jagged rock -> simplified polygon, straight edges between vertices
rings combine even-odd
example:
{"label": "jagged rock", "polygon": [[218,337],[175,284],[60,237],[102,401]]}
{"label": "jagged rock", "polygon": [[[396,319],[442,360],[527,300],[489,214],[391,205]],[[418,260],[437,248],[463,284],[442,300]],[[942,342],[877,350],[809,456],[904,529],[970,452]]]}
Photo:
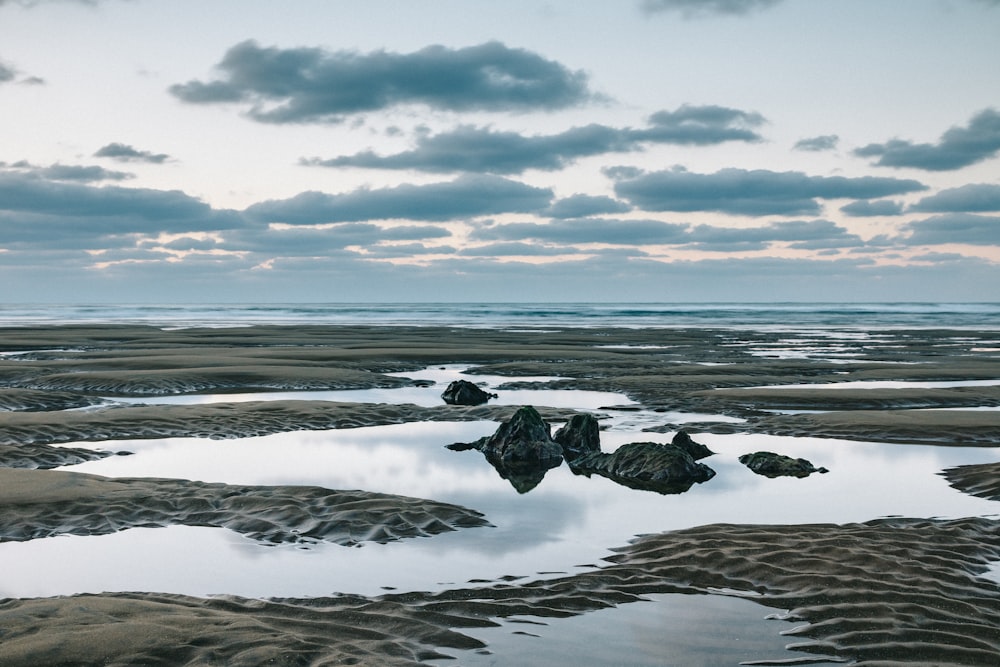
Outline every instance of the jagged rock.
{"label": "jagged rock", "polygon": [[553,437],[561,445],[565,459],[574,473],[588,476],[598,474],[630,488],[651,490],[666,494],[687,491],[693,484],[706,481],[716,474],[712,469],[695,461],[713,454],[708,448],[693,441],[685,431],[678,432],[670,445],[647,442],[626,444],[611,454],[601,452],[598,420],[592,415],[580,414],[572,417]]}
{"label": "jagged rock", "polygon": [[695,461],[715,454],[708,447],[694,441],[686,431],[681,430],[677,432],[672,440],[672,444],[686,451]]}
{"label": "jagged rock", "polygon": [[705,482],[715,476],[715,471],[706,465],[696,462],[692,456],[678,445],[647,442],[625,444],[611,454],[596,452],[586,454],[568,462],[574,473],[588,476],[598,474],[627,487],[658,492],[664,494],[682,493],[690,489],[693,484]]}
{"label": "jagged rock", "polygon": [[563,455],[567,460],[574,459],[582,455],[596,452],[600,452],[600,432],[598,420],[592,415],[588,414],[578,414],[572,416],[564,426],[557,430],[553,438],[562,447]]}
{"label": "jagged rock", "polygon": [[441,396],[446,403],[453,405],[464,405],[469,406],[480,405],[485,403],[492,398],[496,398],[497,394],[486,392],[473,383],[466,380],[457,380],[450,383]]}
{"label": "jagged rock", "polygon": [[549,469],[559,466],[563,459],[562,447],[552,439],[550,427],[533,407],[525,406],[518,409],[509,421],[502,423],[493,435],[482,438],[472,443],[455,443],[446,447],[456,451],[476,449],[482,452],[503,478],[508,480],[518,492],[524,493],[535,487]]}
{"label": "jagged rock", "polygon": [[739,461],[757,474],[772,478],[782,476],[806,477],[815,472],[822,473],[828,472],[827,468],[821,467],[817,468],[808,460],[801,458],[794,458],[766,451],[759,451],[754,453],[739,456]]}

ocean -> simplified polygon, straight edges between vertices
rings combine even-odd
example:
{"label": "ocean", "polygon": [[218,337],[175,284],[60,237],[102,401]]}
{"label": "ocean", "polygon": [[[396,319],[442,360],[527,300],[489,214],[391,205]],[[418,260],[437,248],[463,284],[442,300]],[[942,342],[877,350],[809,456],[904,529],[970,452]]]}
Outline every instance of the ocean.
{"label": "ocean", "polygon": [[0,304],[0,326],[21,326],[59,324],[144,324],[167,327],[279,325],[317,325],[452,326],[490,328],[545,327],[700,327],[778,329],[842,328],[868,330],[878,329],[935,328],[1000,330],[1000,302],[976,303],[905,302],[901,303],[422,303],[98,304]]}

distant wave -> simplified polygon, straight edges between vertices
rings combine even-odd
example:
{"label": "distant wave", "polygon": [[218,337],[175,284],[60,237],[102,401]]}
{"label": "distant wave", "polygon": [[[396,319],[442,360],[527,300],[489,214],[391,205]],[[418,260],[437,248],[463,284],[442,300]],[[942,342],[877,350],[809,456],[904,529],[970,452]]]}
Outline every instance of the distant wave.
{"label": "distant wave", "polygon": [[312,324],[437,325],[494,328],[559,326],[564,327],[701,327],[775,329],[836,327],[864,329],[905,328],[974,328],[1000,331],[1000,303],[904,303],[429,303],[182,304],[0,304],[0,326],[24,326],[42,324],[141,324],[176,327],[201,326],[245,326],[257,324]]}

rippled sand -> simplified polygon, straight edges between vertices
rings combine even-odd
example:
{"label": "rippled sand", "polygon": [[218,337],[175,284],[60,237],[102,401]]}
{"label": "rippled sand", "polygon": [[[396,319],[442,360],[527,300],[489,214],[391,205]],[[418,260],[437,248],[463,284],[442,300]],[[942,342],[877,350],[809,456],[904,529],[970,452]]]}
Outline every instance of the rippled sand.
{"label": "rippled sand", "polygon": [[[514,408],[352,404],[314,401],[281,401],[162,406],[103,404],[101,397],[150,397],[178,393],[400,387],[409,381],[392,375],[436,364],[467,363],[486,374],[568,377],[538,386],[622,392],[648,410],[716,413],[746,421],[714,424],[709,429],[939,446],[1000,444],[1000,412],[983,410],[926,410],[1000,405],[997,387],[859,389],[757,389],[761,386],[862,380],[986,380],[1000,378],[1000,360],[986,343],[996,334],[940,331],[881,332],[876,341],[857,337],[836,341],[837,358],[769,358],[754,351],[788,341],[790,334],[685,329],[651,330],[576,329],[516,332],[435,328],[283,327],[165,331],[150,327],[75,327],[0,329],[0,368],[0,542],[63,534],[100,534],[134,527],[176,524],[225,527],[264,543],[326,541],[346,545],[420,537],[458,530],[488,530],[489,517],[467,508],[427,499],[299,486],[249,487],[184,480],[107,478],[47,469],[112,452],[59,448],[58,443],[168,437],[234,438],[296,430],[344,428],[431,420],[504,419]],[[190,597],[153,592],[0,601],[0,664],[161,665],[360,664],[407,665],[444,656],[479,655],[490,650],[475,632],[510,620],[568,618],[625,604],[659,593],[739,596],[803,623],[789,639],[797,653],[858,664],[990,665],[1000,653],[1000,586],[981,575],[1000,557],[1000,522],[986,517],[944,521],[915,517],[842,525],[712,525],[642,537],[587,572],[535,581],[491,581],[441,592],[262,600]],[[956,489],[997,500],[1000,470],[984,452],[984,464],[942,471]],[[820,411],[808,414],[774,414],[781,409]],[[663,645],[663,662],[670,665],[671,646]]]}

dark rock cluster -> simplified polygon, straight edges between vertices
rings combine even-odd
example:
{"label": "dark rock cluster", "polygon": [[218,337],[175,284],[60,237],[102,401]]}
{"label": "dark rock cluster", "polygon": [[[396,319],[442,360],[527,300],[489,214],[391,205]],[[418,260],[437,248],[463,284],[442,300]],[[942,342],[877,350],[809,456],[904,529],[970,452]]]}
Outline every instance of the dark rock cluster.
{"label": "dark rock cluster", "polygon": [[706,481],[715,475],[715,471],[695,460],[711,454],[707,448],[693,441],[687,433],[680,431],[670,444],[644,442],[626,444],[610,455],[601,451],[598,421],[593,415],[576,414],[552,436],[550,427],[533,407],[526,406],[519,409],[509,421],[502,423],[495,433],[472,443],[458,443],[447,446],[456,451],[475,449],[482,452],[503,478],[507,479],[522,494],[537,486],[549,469],[559,466],[564,458],[575,474],[590,476],[595,473],[625,486],[667,494],[684,492],[694,484]]}

